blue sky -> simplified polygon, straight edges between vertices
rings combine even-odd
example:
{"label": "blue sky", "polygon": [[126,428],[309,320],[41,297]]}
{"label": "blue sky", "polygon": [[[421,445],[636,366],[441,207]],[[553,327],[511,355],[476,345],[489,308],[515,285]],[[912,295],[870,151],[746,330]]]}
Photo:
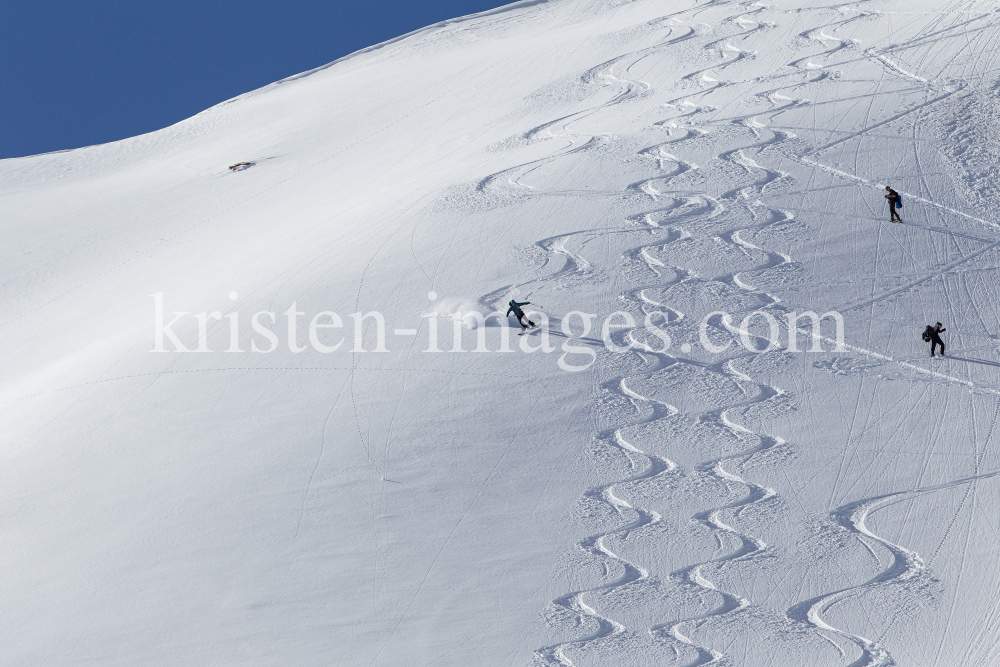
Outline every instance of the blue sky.
{"label": "blue sky", "polygon": [[0,158],[16,157],[112,141],[166,127],[222,101],[277,80],[322,65],[354,51],[438,21],[509,4],[503,0],[372,0],[356,1],[172,0],[168,3],[137,0],[0,0]]}

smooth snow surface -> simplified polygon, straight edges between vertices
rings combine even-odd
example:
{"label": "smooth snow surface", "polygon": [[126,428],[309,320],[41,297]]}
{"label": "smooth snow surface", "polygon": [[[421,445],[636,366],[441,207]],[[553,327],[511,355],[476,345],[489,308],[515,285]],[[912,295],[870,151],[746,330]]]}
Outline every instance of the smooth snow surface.
{"label": "smooth snow surface", "polygon": [[[1000,357],[998,353],[1000,6],[995,2],[881,1],[852,3],[554,0],[525,2],[428,29],[229,101],[162,131],[107,145],[0,162],[2,357],[0,364],[0,661],[3,665],[482,666],[547,665],[939,666],[1000,664],[1000,447]],[[704,329],[718,355],[701,344],[698,323],[715,310],[764,333],[765,317],[809,310],[844,314],[845,351],[748,351],[717,314]],[[516,337],[500,323],[510,298],[543,304],[553,334]],[[152,352],[157,298],[185,347],[198,348],[200,312],[208,352]],[[598,316],[580,348],[596,351],[593,367],[569,373],[559,363],[586,364],[587,352],[562,353],[574,309]],[[374,315],[355,353],[352,312],[384,314],[387,352],[377,352]],[[320,331],[330,354],[309,346],[308,322],[321,311],[335,311],[345,326]],[[935,320],[945,323],[949,357],[931,360],[919,332]],[[609,331],[621,354],[599,343],[601,323],[617,309],[630,313],[640,326]],[[888,223],[884,185],[902,192],[904,225]],[[258,311],[275,313],[275,350],[251,326]],[[229,352],[232,318],[240,323],[235,352]],[[451,351],[455,329],[463,333],[464,353]],[[435,326],[441,351],[426,353]]]}

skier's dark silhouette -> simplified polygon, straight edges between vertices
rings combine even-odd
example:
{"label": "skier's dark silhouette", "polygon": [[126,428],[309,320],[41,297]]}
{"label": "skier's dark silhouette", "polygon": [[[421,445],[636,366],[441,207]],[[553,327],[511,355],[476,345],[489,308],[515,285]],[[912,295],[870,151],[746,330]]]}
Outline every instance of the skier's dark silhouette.
{"label": "skier's dark silhouette", "polygon": [[940,353],[943,357],[945,354],[945,345],[939,334],[942,333],[946,330],[940,322],[936,322],[936,326],[927,325],[925,332],[925,338],[931,342],[931,356],[934,357],[936,348],[939,344],[941,349]]}
{"label": "skier's dark silhouette", "polygon": [[901,218],[897,211],[897,205],[901,200],[899,193],[894,190],[889,186],[885,186],[885,190],[890,194],[885,195],[885,197],[888,201],[891,215],[890,221],[897,221],[901,222]]}
{"label": "skier's dark silhouette", "polygon": [[530,302],[517,302],[512,299],[509,303],[509,307],[507,313],[507,317],[513,312],[517,318],[519,323],[524,331],[528,328],[524,323],[525,319],[533,329],[536,325],[531,320],[526,317],[520,306],[526,305],[530,305]]}

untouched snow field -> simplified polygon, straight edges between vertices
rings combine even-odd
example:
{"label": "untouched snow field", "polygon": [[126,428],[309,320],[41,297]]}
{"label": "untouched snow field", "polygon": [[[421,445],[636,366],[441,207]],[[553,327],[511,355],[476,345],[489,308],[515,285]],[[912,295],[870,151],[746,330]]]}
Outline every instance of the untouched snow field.
{"label": "untouched snow field", "polygon": [[[998,354],[1000,3],[871,1],[857,3],[532,0],[429,28],[234,99],[161,131],[106,145],[0,162],[0,333],[0,624],[2,665],[232,665],[485,666],[548,665],[939,666],[1000,664],[1000,358]],[[845,346],[835,351],[835,317],[822,322],[821,352],[789,349],[787,315],[840,312]],[[511,298],[543,305],[551,332],[515,337],[502,313]],[[935,320],[945,323],[948,357],[931,360],[919,333]],[[902,193],[904,225],[888,223],[884,185]],[[771,316],[782,345],[761,352],[769,327]]]}

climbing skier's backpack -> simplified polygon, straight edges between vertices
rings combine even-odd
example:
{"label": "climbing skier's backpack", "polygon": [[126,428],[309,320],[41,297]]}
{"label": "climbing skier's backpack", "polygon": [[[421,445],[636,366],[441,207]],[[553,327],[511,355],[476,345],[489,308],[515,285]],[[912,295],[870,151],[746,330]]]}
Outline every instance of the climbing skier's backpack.
{"label": "climbing skier's backpack", "polygon": [[896,208],[899,209],[903,208],[901,197],[897,194],[895,205]]}
{"label": "climbing skier's backpack", "polygon": [[923,331],[922,335],[922,339],[926,342],[930,342],[931,340],[931,333],[929,328]]}

